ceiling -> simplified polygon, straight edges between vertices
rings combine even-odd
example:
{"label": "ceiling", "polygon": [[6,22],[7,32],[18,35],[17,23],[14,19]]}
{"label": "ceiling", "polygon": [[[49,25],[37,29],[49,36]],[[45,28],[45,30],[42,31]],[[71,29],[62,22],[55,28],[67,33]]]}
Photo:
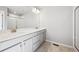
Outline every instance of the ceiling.
{"label": "ceiling", "polygon": [[30,11],[31,11],[32,7],[30,6],[7,6],[8,9],[9,7],[9,12],[12,13],[20,15],[23,15]]}

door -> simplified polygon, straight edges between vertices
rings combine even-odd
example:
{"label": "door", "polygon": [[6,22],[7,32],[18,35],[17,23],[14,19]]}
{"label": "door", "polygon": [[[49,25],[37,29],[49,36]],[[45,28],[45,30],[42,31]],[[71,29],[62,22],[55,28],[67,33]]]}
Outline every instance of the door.
{"label": "door", "polygon": [[22,50],[22,45],[20,44],[18,44],[5,50],[2,52],[21,52]]}
{"label": "door", "polygon": [[32,39],[28,39],[24,41],[24,52],[32,52]]}

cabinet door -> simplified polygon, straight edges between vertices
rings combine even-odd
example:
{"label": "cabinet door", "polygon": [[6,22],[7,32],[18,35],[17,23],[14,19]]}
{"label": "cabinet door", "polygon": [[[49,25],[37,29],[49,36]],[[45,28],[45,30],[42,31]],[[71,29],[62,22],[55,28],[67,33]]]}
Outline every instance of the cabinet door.
{"label": "cabinet door", "polygon": [[32,52],[32,39],[27,39],[29,40],[25,40],[24,43],[24,52]]}
{"label": "cabinet door", "polygon": [[22,45],[20,44],[18,44],[14,46],[4,50],[3,52],[21,52],[22,50]]}

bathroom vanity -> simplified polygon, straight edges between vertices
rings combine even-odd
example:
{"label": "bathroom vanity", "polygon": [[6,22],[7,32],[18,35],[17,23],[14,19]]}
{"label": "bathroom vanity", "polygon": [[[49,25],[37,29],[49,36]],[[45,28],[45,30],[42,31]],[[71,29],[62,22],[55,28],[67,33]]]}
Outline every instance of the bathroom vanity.
{"label": "bathroom vanity", "polygon": [[27,29],[23,28],[25,29],[17,29],[15,33],[14,31],[13,33],[9,31],[7,31],[0,33],[0,52],[34,52],[45,40],[46,33],[46,29],[42,28],[44,29],[33,29],[29,28],[31,29]]}

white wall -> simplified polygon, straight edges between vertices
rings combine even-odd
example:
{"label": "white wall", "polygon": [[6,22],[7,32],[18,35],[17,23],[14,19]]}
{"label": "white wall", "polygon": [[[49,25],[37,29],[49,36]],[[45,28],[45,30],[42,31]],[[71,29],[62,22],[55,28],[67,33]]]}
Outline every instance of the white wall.
{"label": "white wall", "polygon": [[42,27],[46,27],[47,29],[47,40],[54,41],[55,42],[62,43],[68,45],[73,46],[73,8],[70,6],[65,6],[59,7],[61,6],[55,7],[51,7],[53,6],[49,7],[41,7],[44,9],[41,10],[40,19],[40,26]]}

